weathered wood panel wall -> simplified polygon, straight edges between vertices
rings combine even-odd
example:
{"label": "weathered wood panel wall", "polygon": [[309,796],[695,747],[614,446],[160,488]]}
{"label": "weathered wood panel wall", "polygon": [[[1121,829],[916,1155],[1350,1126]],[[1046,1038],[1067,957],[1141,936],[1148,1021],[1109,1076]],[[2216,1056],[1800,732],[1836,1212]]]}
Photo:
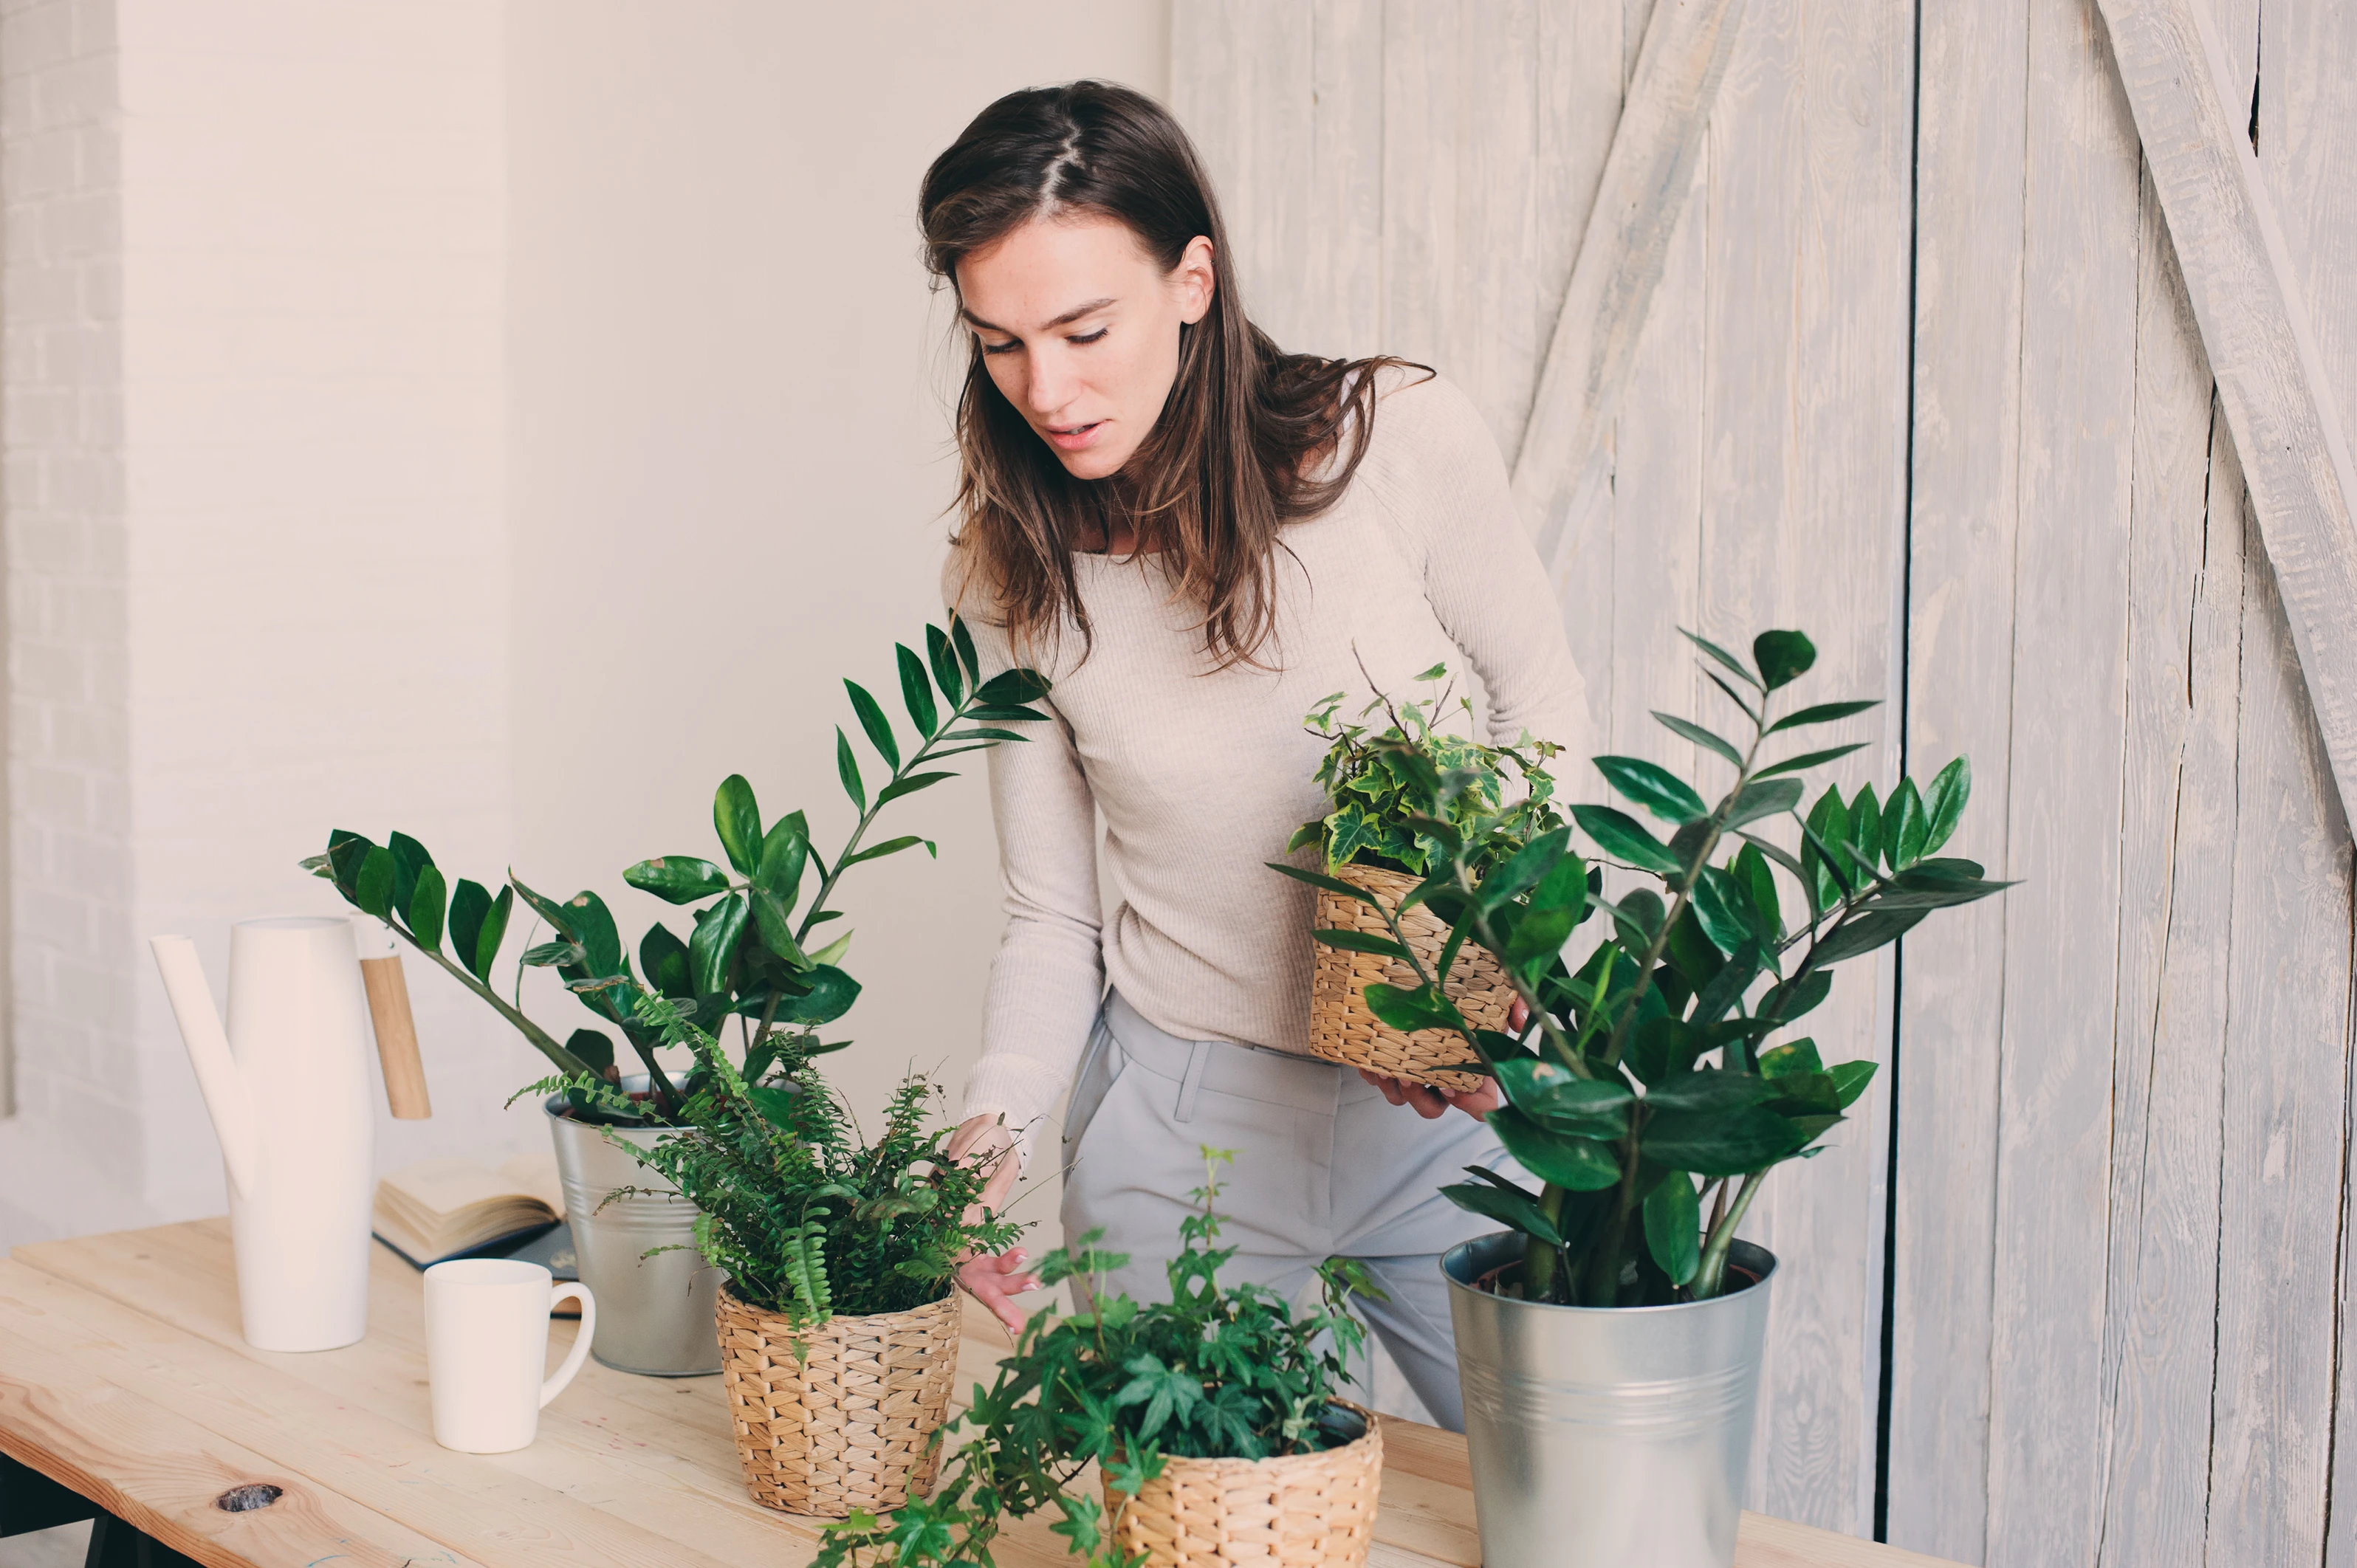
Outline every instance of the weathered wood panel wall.
{"label": "weathered wood panel wall", "polygon": [[[1612,445],[1612,482],[1573,523],[1560,574],[1566,624],[1589,681],[1598,746],[1695,765],[1647,714],[1703,702],[1676,627],[1804,626],[1820,640],[1824,691],[1890,697],[1884,731],[1845,783],[1971,755],[1977,789],[1962,849],[2027,880],[2008,897],[1931,926],[1827,1025],[1897,1069],[1835,1155],[1782,1176],[1756,1230],[1785,1257],[1755,1469],[1753,1507],[1990,1564],[2357,1562],[2357,1442],[2333,1443],[2336,1421],[2356,1416],[2346,1194],[2352,1023],[2352,850],[2161,215],[2092,0],[1752,0]],[[1422,358],[1468,387],[1512,456],[1652,0],[1197,0],[1175,10],[1174,97],[1222,180],[1254,314],[1289,347]],[[2340,408],[2357,404],[2357,9],[2335,0],[2212,0],[2287,234]]]}

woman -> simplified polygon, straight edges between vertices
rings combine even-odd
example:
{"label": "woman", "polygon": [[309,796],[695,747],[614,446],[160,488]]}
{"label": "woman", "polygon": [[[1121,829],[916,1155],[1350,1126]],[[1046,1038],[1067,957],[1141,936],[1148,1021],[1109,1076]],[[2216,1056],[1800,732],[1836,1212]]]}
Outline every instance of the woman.
{"label": "woman", "polygon": [[[1312,952],[1309,890],[1266,869],[1299,823],[1328,810],[1312,775],[1324,747],[1302,718],[1328,693],[1406,692],[1415,673],[1442,660],[1481,677],[1493,736],[1585,740],[1585,700],[1543,572],[1514,513],[1497,447],[1465,396],[1428,373],[1389,359],[1346,363],[1283,353],[1245,318],[1210,182],[1177,122],[1135,91],[1087,81],[1012,94],[987,108],[929,169],[920,200],[929,265],[953,292],[974,356],[958,414],[961,521],[944,585],[995,664],[1030,663],[1053,680],[1051,727],[988,758],[1010,918],[986,993],[983,1047],[952,1152],[985,1159],[1051,1114],[1066,1090],[1064,1229],[1134,1258],[1112,1288],[1157,1295],[1207,1146],[1235,1151],[1221,1206],[1238,1275],[1293,1293],[1329,1255],[1361,1257],[1388,1297],[1364,1312],[1435,1418],[1462,1426],[1439,1251],[1490,1227],[1437,1194],[1468,1165],[1505,1163],[1483,1116],[1496,1091],[1457,1096],[1351,1072],[1305,1054]],[[1017,1328],[1010,1293],[1036,1286],[1017,1252],[967,1262],[960,1282]],[[1120,902],[1103,926],[1097,843],[1102,817],[1103,868]],[[1002,1201],[1017,1163],[1002,1159],[991,1202]]]}

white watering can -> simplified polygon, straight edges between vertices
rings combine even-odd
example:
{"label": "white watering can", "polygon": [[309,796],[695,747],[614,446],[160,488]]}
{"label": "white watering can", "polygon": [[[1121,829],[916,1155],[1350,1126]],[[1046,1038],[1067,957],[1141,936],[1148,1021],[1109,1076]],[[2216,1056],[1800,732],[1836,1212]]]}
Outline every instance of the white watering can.
{"label": "white watering can", "polygon": [[185,936],[158,936],[150,941],[221,1146],[229,1180],[232,1234],[244,1338],[256,1348],[277,1351],[323,1350],[351,1344],[365,1334],[371,1222],[373,1122],[361,979],[351,920],[328,917],[283,917],[240,921],[231,928],[228,1024],[225,1033],[193,945]]}

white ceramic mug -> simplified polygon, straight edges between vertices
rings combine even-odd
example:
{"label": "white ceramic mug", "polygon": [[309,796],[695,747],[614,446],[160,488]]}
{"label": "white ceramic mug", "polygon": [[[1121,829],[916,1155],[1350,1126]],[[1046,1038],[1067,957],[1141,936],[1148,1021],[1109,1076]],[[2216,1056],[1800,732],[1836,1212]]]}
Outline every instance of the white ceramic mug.
{"label": "white ceramic mug", "polygon": [[[501,1453],[527,1447],[536,1436],[538,1414],[574,1378],[588,1352],[595,1328],[595,1304],[590,1293],[577,1283],[554,1283],[549,1269],[534,1263],[496,1258],[444,1262],[425,1271],[426,1336],[434,1437],[443,1446],[471,1453]],[[554,1373],[544,1378],[550,1311],[569,1295],[581,1304],[580,1327],[570,1351]]]}

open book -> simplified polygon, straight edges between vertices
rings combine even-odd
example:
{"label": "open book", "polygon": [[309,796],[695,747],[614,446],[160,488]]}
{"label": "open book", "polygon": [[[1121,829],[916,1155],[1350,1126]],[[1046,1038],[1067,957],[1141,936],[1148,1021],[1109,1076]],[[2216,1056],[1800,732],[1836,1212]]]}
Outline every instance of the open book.
{"label": "open book", "polygon": [[373,1230],[378,1238],[419,1269],[457,1256],[503,1255],[517,1244],[548,1229],[563,1217],[563,1202],[553,1151],[514,1155],[495,1171],[467,1158],[425,1160],[391,1173],[379,1182],[373,1207]]}

